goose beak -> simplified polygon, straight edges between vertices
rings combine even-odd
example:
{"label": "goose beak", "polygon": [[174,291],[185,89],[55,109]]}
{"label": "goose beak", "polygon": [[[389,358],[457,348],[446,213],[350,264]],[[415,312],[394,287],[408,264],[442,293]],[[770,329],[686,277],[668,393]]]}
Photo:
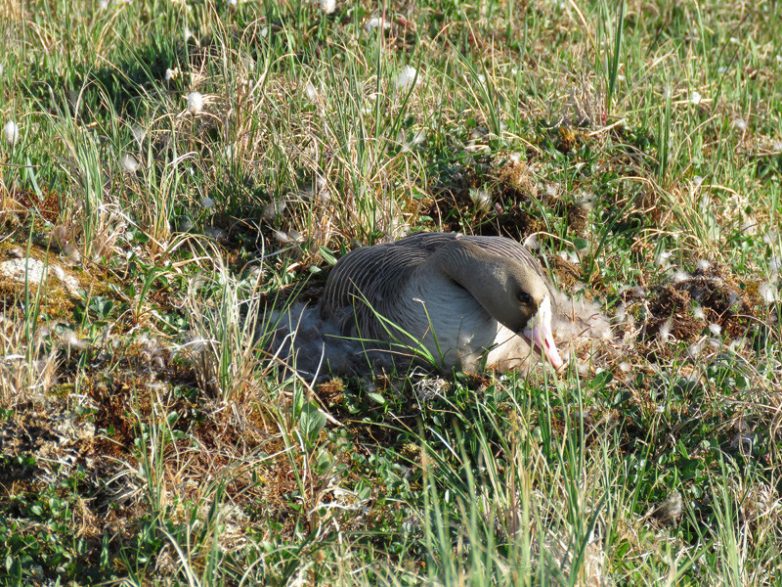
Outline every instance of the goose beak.
{"label": "goose beak", "polygon": [[529,322],[526,328],[522,331],[522,336],[542,353],[556,370],[559,370],[564,364],[554,340],[552,328],[552,313],[550,301],[547,296],[540,305],[536,314]]}

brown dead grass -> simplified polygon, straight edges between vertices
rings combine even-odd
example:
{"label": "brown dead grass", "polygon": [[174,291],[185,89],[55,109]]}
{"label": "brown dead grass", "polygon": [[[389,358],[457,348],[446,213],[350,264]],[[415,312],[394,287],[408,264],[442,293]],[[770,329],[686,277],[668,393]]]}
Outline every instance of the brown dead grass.
{"label": "brown dead grass", "polygon": [[[658,334],[661,327],[669,318],[673,318],[671,334],[678,340],[693,341],[701,335],[705,327],[712,323],[718,324],[727,335],[735,339],[753,332],[765,317],[759,312],[761,305],[758,296],[751,297],[746,287],[742,288],[726,270],[717,267],[698,271],[687,279],[679,283],[669,283],[658,286],[651,293],[649,303],[650,317],[647,322],[645,334],[647,338]],[[705,316],[703,320],[693,316],[694,306],[702,306]]]}

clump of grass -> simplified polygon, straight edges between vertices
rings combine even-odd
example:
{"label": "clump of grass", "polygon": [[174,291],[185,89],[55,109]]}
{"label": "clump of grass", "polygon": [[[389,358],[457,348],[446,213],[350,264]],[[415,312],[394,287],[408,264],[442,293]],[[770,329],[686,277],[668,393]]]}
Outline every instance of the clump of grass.
{"label": "clump of grass", "polygon": [[[196,352],[199,365],[198,376],[202,386],[224,402],[243,398],[258,389],[254,381],[254,372],[258,367],[256,343],[262,314],[260,286],[264,273],[263,268],[255,272],[249,280],[234,277],[226,265],[219,264],[213,267],[213,273],[194,280],[191,284],[184,302],[190,321],[192,339],[185,343],[185,347]],[[221,258],[219,253],[212,248],[210,258],[216,260]],[[205,251],[211,251],[208,245]]]}

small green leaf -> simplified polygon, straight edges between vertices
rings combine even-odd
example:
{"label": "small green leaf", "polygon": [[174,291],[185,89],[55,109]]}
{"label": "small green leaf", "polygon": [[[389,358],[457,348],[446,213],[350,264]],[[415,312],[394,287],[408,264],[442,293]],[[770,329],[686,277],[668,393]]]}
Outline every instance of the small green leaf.
{"label": "small green leaf", "polygon": [[371,392],[367,394],[369,398],[373,400],[376,403],[380,405],[385,405],[386,401],[384,397],[380,394],[375,392]]}
{"label": "small green leaf", "polygon": [[322,245],[319,249],[320,254],[323,258],[329,265],[333,266],[338,262],[332,251]]}
{"label": "small green leaf", "polygon": [[320,433],[326,423],[326,417],[317,407],[308,402],[303,409],[299,421],[299,428],[303,438],[308,447],[312,447],[317,440]]}

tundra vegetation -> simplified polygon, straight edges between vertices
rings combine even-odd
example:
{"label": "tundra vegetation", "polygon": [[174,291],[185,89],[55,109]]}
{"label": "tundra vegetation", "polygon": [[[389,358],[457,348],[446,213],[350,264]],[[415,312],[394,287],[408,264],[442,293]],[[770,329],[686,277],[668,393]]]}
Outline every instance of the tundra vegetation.
{"label": "tundra vegetation", "polygon": [[[0,577],[7,584],[446,585],[772,584],[781,577],[782,328],[780,318],[782,119],[782,8],[777,1],[540,1],[307,2],[248,0],[5,0],[0,3],[0,506]],[[421,229],[508,236],[528,243],[562,289],[596,301],[613,322],[616,340],[581,352],[561,374],[397,373],[314,381],[295,376],[257,342],[274,328],[266,308],[293,300],[316,302],[330,264],[358,244],[383,242]]]}

